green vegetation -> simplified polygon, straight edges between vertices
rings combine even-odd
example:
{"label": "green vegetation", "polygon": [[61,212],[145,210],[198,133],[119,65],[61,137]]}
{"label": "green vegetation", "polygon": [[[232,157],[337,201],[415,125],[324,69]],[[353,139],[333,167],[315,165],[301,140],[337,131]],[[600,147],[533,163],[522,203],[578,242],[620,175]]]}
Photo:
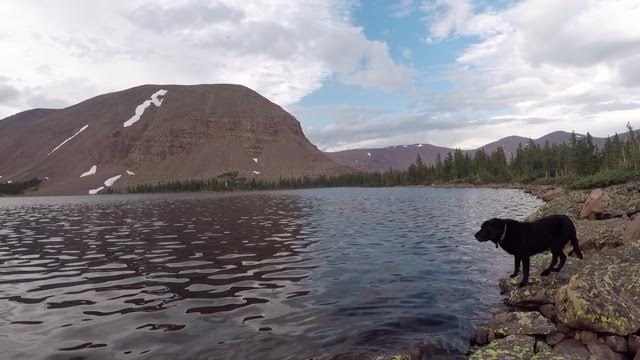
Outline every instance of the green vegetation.
{"label": "green vegetation", "polygon": [[25,190],[37,190],[37,186],[41,183],[41,179],[34,178],[24,181],[18,181],[9,183],[7,182],[0,182],[0,195],[18,195],[23,194]]}
{"label": "green vegetation", "polygon": [[499,147],[489,155],[482,148],[474,154],[457,149],[442,159],[438,156],[435,165],[425,165],[420,157],[405,171],[390,170],[383,172],[364,173],[359,172],[330,177],[326,176],[293,178],[281,178],[275,181],[261,180],[254,178],[249,179],[239,176],[237,172],[224,173],[216,178],[180,180],[139,185],[128,188],[128,192],[136,193],[153,192],[210,191],[286,189],[329,187],[346,187],[350,186],[373,187],[448,184],[529,183],[544,185],[556,184],[578,189],[606,186],[640,178],[640,139],[628,124],[627,140],[623,142],[617,134],[613,138],[608,138],[602,150],[594,145],[590,134],[580,138],[573,134],[569,143],[539,146],[531,140],[525,146],[519,146],[515,153],[508,159],[503,149]]}
{"label": "green vegetation", "polygon": [[542,147],[531,140],[524,146],[520,145],[508,162],[502,147],[489,155],[482,149],[476,152],[472,159],[470,152],[464,153],[460,150],[450,153],[444,160],[438,159],[435,165],[425,167],[419,156],[407,171],[410,184],[465,183],[480,184],[493,182],[502,183],[512,182],[562,185],[577,189],[581,189],[611,185],[631,180],[640,179],[640,139],[629,124],[626,142],[622,141],[618,135],[608,138],[602,150],[598,149],[589,133],[580,139],[574,132],[569,143],[549,145],[547,141]]}

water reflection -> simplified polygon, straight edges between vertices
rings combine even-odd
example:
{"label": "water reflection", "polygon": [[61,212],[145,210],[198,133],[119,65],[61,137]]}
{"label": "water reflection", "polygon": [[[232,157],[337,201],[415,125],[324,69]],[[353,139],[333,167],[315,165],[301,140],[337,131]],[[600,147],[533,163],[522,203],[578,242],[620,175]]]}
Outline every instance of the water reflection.
{"label": "water reflection", "polygon": [[463,355],[471,322],[486,318],[485,310],[498,301],[494,281],[509,268],[508,259],[488,247],[480,247],[470,236],[476,225],[489,215],[523,217],[538,204],[518,191],[478,189],[474,190],[416,189],[338,189],[223,195],[217,194],[0,199],[0,346],[8,358],[151,358],[155,359],[196,358],[350,358],[409,348],[419,353],[455,358]]}

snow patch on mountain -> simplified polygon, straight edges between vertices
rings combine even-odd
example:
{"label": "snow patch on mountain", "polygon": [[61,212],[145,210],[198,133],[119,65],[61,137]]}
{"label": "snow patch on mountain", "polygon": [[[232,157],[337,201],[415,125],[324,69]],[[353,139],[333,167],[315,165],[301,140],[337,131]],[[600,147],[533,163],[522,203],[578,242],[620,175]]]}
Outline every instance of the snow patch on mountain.
{"label": "snow patch on mountain", "polygon": [[106,180],[104,183],[105,186],[110,187],[119,179],[120,179],[122,175],[118,175],[113,177],[112,177]]}
{"label": "snow patch on mountain", "polygon": [[93,165],[89,170],[80,175],[80,177],[84,177],[88,176],[93,175],[97,172],[97,166],[95,165]]}
{"label": "snow patch on mountain", "polygon": [[145,101],[141,104],[136,107],[135,114],[129,119],[123,123],[123,127],[128,127],[139,121],[141,117],[147,108],[152,104],[159,108],[163,101],[164,100],[158,97],[163,96],[167,93],[167,90],[161,89],[151,95],[150,99]]}
{"label": "snow patch on mountain", "polygon": [[87,128],[88,128],[89,125],[85,125],[78,131],[70,137],[66,139],[48,153],[47,156],[51,155],[52,153],[56,151],[62,146],[69,141],[75,137]]}

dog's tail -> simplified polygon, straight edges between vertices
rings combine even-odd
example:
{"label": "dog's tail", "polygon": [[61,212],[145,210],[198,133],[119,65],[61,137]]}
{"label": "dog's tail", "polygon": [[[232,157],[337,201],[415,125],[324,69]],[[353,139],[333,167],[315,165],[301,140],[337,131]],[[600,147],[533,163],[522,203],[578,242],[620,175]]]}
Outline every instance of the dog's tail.
{"label": "dog's tail", "polygon": [[571,253],[575,253],[575,254],[579,259],[583,259],[584,257],[582,253],[581,252],[577,238],[575,235],[573,235],[570,240],[573,247],[573,249]]}

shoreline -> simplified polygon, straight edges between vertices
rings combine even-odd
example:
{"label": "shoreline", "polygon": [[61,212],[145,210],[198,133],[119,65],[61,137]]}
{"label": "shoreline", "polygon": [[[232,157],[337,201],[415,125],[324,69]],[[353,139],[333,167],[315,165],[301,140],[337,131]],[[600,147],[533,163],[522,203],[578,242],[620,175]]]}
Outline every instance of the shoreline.
{"label": "shoreline", "polygon": [[[538,276],[550,260],[550,254],[542,253],[531,258],[531,277],[529,285],[520,289],[516,287],[521,277],[502,279],[498,284],[507,309],[493,307],[491,319],[485,325],[475,328],[470,335],[469,359],[481,360],[486,359],[567,359],[640,360],[640,260],[640,217],[636,213],[640,208],[640,183],[631,182],[602,189],[602,208],[599,215],[585,217],[585,209],[599,190],[572,190],[551,186],[525,186],[520,189],[546,202],[527,218],[533,219],[554,213],[566,213],[575,223],[581,248],[586,255],[583,261],[569,255],[564,269],[545,277]],[[629,218],[628,213],[636,215]]]}

